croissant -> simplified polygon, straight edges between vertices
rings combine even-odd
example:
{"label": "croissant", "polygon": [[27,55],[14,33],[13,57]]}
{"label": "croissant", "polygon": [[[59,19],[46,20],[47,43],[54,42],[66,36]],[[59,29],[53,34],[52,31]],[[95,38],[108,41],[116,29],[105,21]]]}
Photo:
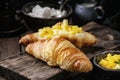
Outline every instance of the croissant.
{"label": "croissant", "polygon": [[28,34],[22,37],[19,41],[20,44],[27,45],[30,43],[37,41],[41,39],[56,38],[63,38],[68,40],[76,46],[76,47],[81,48],[83,46],[90,46],[96,43],[96,37],[93,35],[83,30],[82,27],[80,27],[73,25],[68,25],[68,21],[67,20],[63,20],[63,22],[59,22],[54,25],[51,27],[45,27],[41,29],[39,29],[39,31],[34,33]]}
{"label": "croissant", "polygon": [[21,37],[21,40],[20,38],[19,43],[26,46],[27,45],[30,43],[35,42],[39,40],[39,35],[38,37],[37,31],[36,33],[26,34],[25,36]]}
{"label": "croissant", "polygon": [[75,72],[73,71],[78,72],[87,72],[91,71],[93,67],[92,64],[87,56],[81,51],[72,44],[72,43],[65,39],[61,38],[53,38],[51,39],[44,39],[43,41],[43,39],[27,45],[25,50],[26,50],[27,53],[35,57],[36,58],[37,58],[44,61],[50,66],[59,66],[60,68],[65,70]]}
{"label": "croissant", "polygon": [[[96,43],[96,37],[93,35],[87,32],[81,32],[81,33],[74,35],[72,35],[62,34],[57,37],[62,38],[69,40],[72,44],[73,43],[76,47],[81,48],[83,46],[90,46]],[[20,44],[27,45],[30,43],[43,39],[41,38],[40,38],[37,32],[35,33],[28,34],[22,37],[19,41]]]}

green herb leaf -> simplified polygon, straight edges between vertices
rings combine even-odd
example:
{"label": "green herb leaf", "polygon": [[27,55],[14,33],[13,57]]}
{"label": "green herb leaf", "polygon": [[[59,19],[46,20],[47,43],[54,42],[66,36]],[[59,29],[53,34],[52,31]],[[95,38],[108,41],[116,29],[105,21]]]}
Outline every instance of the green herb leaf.
{"label": "green herb leaf", "polygon": [[118,64],[120,64],[120,60],[119,59]]}

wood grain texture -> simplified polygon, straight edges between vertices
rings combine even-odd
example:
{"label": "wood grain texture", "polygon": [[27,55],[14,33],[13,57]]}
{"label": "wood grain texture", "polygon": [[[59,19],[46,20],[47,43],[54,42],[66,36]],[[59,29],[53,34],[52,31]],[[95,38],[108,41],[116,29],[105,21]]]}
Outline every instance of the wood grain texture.
{"label": "wood grain texture", "polygon": [[16,54],[20,52],[19,48],[19,44],[18,43],[19,37],[14,37],[10,38],[0,38],[0,60],[5,59],[3,58],[9,57]]}
{"label": "wood grain texture", "polygon": [[35,80],[39,80],[37,79],[41,80],[45,80],[62,71],[62,70],[57,67],[51,67],[49,66],[45,63],[32,57],[32,56],[25,54],[24,55],[14,56],[4,60],[0,62],[0,66],[3,66],[8,69],[14,71],[12,72],[20,73],[17,75],[21,75],[28,78],[28,79]]}
{"label": "wood grain texture", "polygon": [[98,24],[94,22],[91,22],[89,23],[84,26],[83,27],[84,30],[95,35],[97,38],[97,43],[91,47],[90,48],[88,47],[89,48],[84,48],[82,49],[85,54],[86,52],[86,54],[90,59],[96,54],[102,51],[107,50],[119,50],[120,48],[120,32],[119,32],[108,27],[103,25]]}
{"label": "wood grain texture", "polygon": [[[7,38],[8,37],[4,38],[0,38],[0,60],[4,59],[11,56],[15,55],[19,53],[19,44],[18,43],[19,37],[13,37],[9,38],[11,37]],[[0,80],[6,80],[4,78],[0,77]]]}

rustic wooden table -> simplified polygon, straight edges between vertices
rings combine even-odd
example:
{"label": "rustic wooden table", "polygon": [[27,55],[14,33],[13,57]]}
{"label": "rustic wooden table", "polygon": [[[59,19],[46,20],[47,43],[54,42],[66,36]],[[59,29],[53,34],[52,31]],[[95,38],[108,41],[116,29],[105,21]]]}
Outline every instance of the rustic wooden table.
{"label": "rustic wooden table", "polygon": [[[20,36],[15,36],[17,37],[12,37],[0,38],[0,77],[1,75],[0,80],[5,80],[4,78],[5,78],[8,80],[29,80],[27,79],[36,80],[47,80],[45,79],[52,80],[64,80],[82,80],[87,80],[99,78],[99,79],[100,80],[106,80],[108,79],[104,79],[103,75],[101,78],[97,77],[99,76],[94,74],[94,72],[86,74],[82,73],[73,73],[67,72],[62,70],[57,67],[50,67],[46,65],[47,64],[43,62],[32,57],[33,56],[27,55],[24,51],[24,47],[20,46],[18,43]],[[90,48],[85,48],[81,49],[92,61],[92,57],[99,52],[100,52],[107,49],[112,49],[120,50],[120,33],[105,26],[101,25],[98,24],[94,22],[91,22],[82,27],[85,28],[83,29],[95,35],[98,39],[96,44]],[[89,78],[91,79],[86,79]],[[5,77],[3,78],[1,77]],[[91,78],[92,77],[94,78]]]}

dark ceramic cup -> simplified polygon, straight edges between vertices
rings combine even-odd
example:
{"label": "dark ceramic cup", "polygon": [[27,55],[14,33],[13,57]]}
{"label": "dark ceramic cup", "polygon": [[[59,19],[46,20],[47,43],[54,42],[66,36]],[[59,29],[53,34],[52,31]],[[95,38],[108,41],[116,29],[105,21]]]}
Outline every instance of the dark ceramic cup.
{"label": "dark ceramic cup", "polygon": [[104,12],[101,6],[96,6],[96,3],[94,2],[89,2],[91,3],[86,2],[84,3],[76,3],[74,11],[73,19],[73,23],[78,25],[82,25],[88,23],[86,22],[94,21],[98,21],[102,20],[102,19],[104,16]]}

